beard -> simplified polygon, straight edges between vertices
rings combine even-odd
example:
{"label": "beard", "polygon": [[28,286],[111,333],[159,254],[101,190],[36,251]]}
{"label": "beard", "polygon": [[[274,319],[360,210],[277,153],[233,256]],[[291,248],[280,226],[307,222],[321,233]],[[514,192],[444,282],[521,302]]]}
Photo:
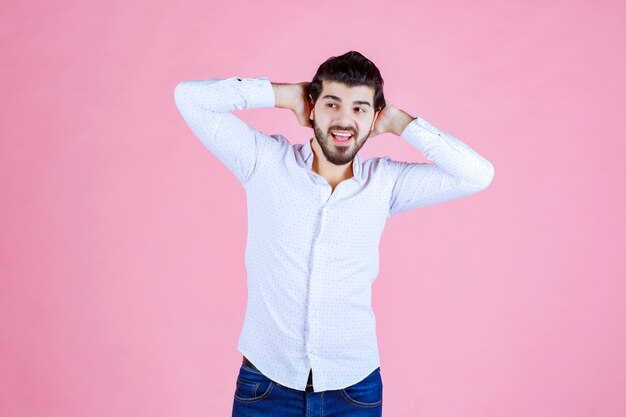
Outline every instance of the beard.
{"label": "beard", "polygon": [[[322,150],[324,155],[328,161],[336,165],[344,165],[352,161],[358,152],[365,143],[371,132],[369,129],[365,136],[361,138],[357,138],[358,132],[351,128],[347,129],[337,126],[331,126],[326,133],[322,131],[312,118],[310,121],[314,131],[315,137]],[[340,146],[335,144],[330,133],[331,130],[341,130],[350,131],[353,135],[348,146]]]}

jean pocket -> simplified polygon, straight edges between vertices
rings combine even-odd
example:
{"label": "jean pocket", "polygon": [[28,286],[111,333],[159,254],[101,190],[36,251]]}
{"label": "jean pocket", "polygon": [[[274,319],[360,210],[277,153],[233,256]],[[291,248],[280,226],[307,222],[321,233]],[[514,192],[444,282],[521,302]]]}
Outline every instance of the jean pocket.
{"label": "jean pocket", "polygon": [[340,390],[340,392],[343,398],[350,403],[362,407],[374,407],[378,406],[382,403],[383,395],[383,390],[382,379],[380,373],[380,368],[378,368],[361,381],[355,384]]}
{"label": "jean pocket", "polygon": [[270,394],[276,383],[258,371],[243,365],[240,368],[236,383],[236,387],[234,395],[235,399],[242,402],[254,402],[263,400]]}

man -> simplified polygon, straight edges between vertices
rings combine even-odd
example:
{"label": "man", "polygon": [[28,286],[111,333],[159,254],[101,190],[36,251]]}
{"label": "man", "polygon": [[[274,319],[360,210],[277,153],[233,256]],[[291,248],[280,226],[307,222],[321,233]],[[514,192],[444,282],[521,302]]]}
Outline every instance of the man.
{"label": "man", "polygon": [[[253,415],[300,416],[309,415],[382,416],[382,383],[374,313],[371,307],[371,287],[378,273],[378,244],[387,218],[400,212],[463,197],[483,190],[491,183],[495,170],[490,162],[456,138],[436,129],[421,118],[416,118],[385,101],[381,73],[373,63],[355,50],[329,59],[321,65],[312,81],[292,84],[272,83],[265,77],[214,79],[180,82],[175,89],[175,100],[178,110],[195,135],[234,174],[246,190],[248,213],[248,240],[245,254],[249,300],[237,349],[244,355],[237,379],[233,403],[233,416]],[[231,110],[274,106],[292,110],[301,125],[312,127],[315,135],[303,144],[292,143],[280,134],[267,135],[232,115]],[[358,153],[368,138],[386,132],[397,134],[435,163],[398,162],[383,156],[362,161]]]}

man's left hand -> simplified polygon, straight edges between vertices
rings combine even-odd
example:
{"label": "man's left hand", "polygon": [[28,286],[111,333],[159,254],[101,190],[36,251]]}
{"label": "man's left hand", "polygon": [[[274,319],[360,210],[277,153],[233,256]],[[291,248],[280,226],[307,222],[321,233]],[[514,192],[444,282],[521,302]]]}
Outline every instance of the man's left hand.
{"label": "man's left hand", "polygon": [[387,100],[385,107],[377,114],[370,137],[372,137],[385,132],[390,132],[400,136],[400,135],[406,127],[414,118],[402,110],[394,106]]}

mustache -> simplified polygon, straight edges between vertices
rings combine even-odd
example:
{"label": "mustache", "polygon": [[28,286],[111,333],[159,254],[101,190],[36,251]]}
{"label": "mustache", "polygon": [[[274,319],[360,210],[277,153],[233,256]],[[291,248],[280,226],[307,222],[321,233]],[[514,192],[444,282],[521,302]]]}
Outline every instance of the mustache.
{"label": "mustache", "polygon": [[351,132],[352,134],[352,135],[356,136],[357,134],[357,133],[353,128],[349,127],[331,126],[333,127],[329,127],[328,132],[330,135],[330,132],[335,130]]}

